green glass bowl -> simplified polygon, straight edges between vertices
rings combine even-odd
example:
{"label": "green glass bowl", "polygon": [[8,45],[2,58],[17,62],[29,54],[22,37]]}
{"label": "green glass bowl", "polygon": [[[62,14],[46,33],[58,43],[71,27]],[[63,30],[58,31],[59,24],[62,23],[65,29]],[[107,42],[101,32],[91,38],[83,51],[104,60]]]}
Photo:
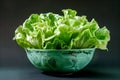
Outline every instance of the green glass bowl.
{"label": "green glass bowl", "polygon": [[39,68],[44,71],[51,72],[75,72],[80,70],[84,68],[91,60],[93,56],[95,49],[93,48],[89,48],[91,49],[79,49],[63,50],[57,50],[45,49],[47,50],[39,49],[27,49],[25,50],[27,54],[27,56],[30,61],[35,67]]}

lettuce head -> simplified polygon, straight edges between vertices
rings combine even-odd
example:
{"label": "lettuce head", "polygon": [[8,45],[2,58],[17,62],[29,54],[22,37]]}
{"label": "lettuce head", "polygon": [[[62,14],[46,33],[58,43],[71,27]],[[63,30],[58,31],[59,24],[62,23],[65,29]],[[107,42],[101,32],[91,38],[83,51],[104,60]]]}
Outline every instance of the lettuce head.
{"label": "lettuce head", "polygon": [[96,48],[100,49],[105,50],[107,49],[107,45],[110,40],[110,32],[105,26],[101,28],[99,26],[97,22],[93,19],[90,21],[87,20],[86,16],[77,16],[77,12],[75,10],[69,9],[62,9],[63,15],[56,14],[51,12],[47,13],[35,14],[29,15],[31,16],[27,19],[25,21],[22,25],[18,26],[16,30],[15,31],[15,35],[13,39],[16,40],[17,44],[23,48],[26,49],[26,48],[43,49],[75,49],[92,48]]}

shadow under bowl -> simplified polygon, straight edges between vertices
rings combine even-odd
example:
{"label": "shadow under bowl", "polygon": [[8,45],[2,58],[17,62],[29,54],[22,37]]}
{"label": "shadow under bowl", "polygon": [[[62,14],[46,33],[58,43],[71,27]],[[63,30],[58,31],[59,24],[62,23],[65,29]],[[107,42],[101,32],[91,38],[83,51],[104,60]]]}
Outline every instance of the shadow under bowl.
{"label": "shadow under bowl", "polygon": [[86,49],[79,49],[63,50],[57,50],[45,49],[47,50],[41,49],[27,49],[25,50],[27,54],[27,56],[31,63],[36,67],[42,70],[42,71],[49,72],[56,72],[65,73],[76,72],[84,68],[91,60],[93,56],[95,49],[96,48],[90,48]]}

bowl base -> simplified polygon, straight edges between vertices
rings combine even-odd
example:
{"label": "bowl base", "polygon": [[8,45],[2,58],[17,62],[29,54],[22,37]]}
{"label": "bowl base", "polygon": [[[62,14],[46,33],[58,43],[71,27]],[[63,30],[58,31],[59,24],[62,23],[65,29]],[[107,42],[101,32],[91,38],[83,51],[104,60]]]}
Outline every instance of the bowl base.
{"label": "bowl base", "polygon": [[73,75],[74,72],[41,72],[44,74],[52,76],[56,76],[61,77]]}

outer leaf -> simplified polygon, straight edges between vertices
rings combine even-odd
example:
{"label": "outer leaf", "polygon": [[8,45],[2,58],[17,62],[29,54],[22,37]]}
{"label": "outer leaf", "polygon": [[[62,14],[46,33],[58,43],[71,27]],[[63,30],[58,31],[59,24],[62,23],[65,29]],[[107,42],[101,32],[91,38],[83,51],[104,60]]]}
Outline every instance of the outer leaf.
{"label": "outer leaf", "polygon": [[110,39],[110,32],[109,31],[106,27],[102,27],[104,28],[98,29],[95,33],[95,34],[97,38],[99,43],[96,45],[96,47],[104,50],[105,49],[107,49],[107,44]]}

